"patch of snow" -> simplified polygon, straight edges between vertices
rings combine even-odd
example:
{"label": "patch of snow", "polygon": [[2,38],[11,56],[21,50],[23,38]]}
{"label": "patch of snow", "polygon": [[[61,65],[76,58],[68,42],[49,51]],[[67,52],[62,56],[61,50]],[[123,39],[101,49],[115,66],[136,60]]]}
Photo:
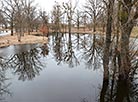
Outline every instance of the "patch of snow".
{"label": "patch of snow", "polygon": [[0,31],[0,36],[10,35],[9,34],[11,33],[9,29],[6,33],[6,31]]}

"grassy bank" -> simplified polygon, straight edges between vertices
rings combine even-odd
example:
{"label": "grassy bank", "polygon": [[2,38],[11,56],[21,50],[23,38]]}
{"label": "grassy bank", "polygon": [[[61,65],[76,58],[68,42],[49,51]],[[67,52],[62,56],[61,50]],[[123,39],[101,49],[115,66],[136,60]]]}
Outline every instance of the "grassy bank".
{"label": "grassy bank", "polygon": [[[29,36],[26,32],[24,35],[23,37],[22,35],[21,42],[18,42],[17,35],[18,34],[14,34],[14,36],[7,35],[5,36],[0,36],[0,47],[9,46],[9,45],[24,44],[39,43],[47,43],[47,37],[40,36],[36,36],[34,35],[41,34],[42,36],[41,32],[31,32]],[[79,30],[75,28],[72,28],[72,33],[77,33],[84,34],[88,33],[86,34],[93,34],[93,31],[88,29],[79,29]],[[138,37],[138,27],[134,27],[132,31],[131,37]],[[94,33],[103,35],[106,33],[101,30],[102,29],[97,28],[97,31]],[[62,30],[61,31],[67,32],[67,28],[66,31]],[[51,34],[52,31],[53,30],[49,30]]]}
{"label": "grassy bank", "polygon": [[24,44],[28,44],[43,43],[47,43],[47,37],[40,36],[36,36],[32,34],[36,34],[39,32],[32,32],[31,35],[29,35],[25,34],[25,35],[21,37],[21,41],[19,42],[16,34],[12,35],[14,36],[9,35],[3,36],[0,37],[0,47],[3,47],[11,45]]}

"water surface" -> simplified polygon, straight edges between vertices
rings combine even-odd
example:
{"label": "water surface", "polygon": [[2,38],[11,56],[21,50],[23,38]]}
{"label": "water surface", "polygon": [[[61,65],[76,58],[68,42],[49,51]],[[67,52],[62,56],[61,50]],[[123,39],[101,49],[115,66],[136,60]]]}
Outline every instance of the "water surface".
{"label": "water surface", "polygon": [[[0,49],[0,101],[13,102],[138,102],[138,89],[137,70],[133,73],[130,82],[123,82],[111,76],[109,83],[103,82],[102,56],[103,54],[103,37],[97,36],[93,37],[92,35],[88,34],[75,34],[71,36],[67,34],[56,34],[49,36],[49,41],[45,44],[35,44],[15,45],[3,48]],[[110,71],[112,71],[113,64],[111,62],[111,67]],[[137,62],[133,60],[132,63],[136,64]]]}

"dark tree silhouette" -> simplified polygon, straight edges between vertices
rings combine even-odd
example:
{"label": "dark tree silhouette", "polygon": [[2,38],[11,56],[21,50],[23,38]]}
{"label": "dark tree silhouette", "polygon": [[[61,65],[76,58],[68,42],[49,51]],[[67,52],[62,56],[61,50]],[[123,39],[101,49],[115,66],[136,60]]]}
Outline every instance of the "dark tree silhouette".
{"label": "dark tree silhouette", "polygon": [[16,54],[10,58],[9,62],[12,64],[10,66],[14,69],[14,73],[18,75],[19,75],[19,80],[23,80],[24,81],[28,79],[29,80],[31,80],[35,78],[37,74],[38,75],[40,74],[38,73],[42,70],[42,66],[43,66],[40,61],[39,58],[40,58],[39,55],[39,51],[35,48],[33,49],[29,50],[31,51],[22,52],[18,54]]}

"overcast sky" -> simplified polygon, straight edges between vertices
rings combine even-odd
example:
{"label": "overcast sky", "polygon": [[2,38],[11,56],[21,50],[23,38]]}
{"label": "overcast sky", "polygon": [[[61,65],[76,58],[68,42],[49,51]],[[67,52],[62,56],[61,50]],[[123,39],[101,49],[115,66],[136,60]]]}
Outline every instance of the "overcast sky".
{"label": "overcast sky", "polygon": [[[55,3],[55,1],[60,3],[61,5],[63,1],[64,2],[68,2],[70,0],[35,0],[36,4],[37,2],[41,8],[47,10],[45,11],[50,12],[51,11],[53,6]],[[79,5],[79,7],[84,4],[85,0],[72,0],[72,3],[75,4],[75,1],[79,1],[78,7]]]}

